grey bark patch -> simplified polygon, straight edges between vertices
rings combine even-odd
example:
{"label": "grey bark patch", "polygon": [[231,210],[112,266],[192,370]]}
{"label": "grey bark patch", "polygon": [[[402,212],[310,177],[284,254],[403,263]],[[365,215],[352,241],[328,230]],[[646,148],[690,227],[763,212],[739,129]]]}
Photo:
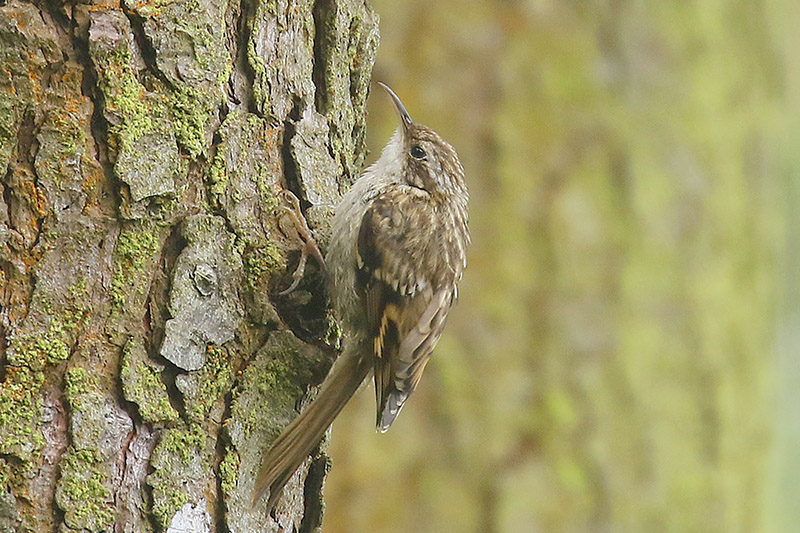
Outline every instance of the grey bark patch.
{"label": "grey bark patch", "polygon": [[76,216],[84,211],[90,197],[95,196],[95,191],[84,191],[86,181],[98,179],[103,169],[92,156],[93,152],[90,127],[93,111],[93,107],[89,99],[81,94],[82,69],[76,62],[68,61],[54,68],[46,95],[47,108],[42,114],[42,124],[35,136],[39,147],[34,159],[33,164],[38,181],[37,185],[47,200],[48,207],[58,220]]}
{"label": "grey bark patch", "polygon": [[175,189],[174,177],[179,165],[179,157],[177,145],[174,135],[154,133],[142,135],[130,149],[122,151],[119,155],[115,169],[125,169],[124,174],[119,176],[130,186],[131,198],[136,202],[155,196],[174,193]]}
{"label": "grey bark patch", "polygon": [[181,227],[181,235],[188,243],[177,259],[173,273],[169,299],[169,311],[173,318],[166,322],[164,339],[160,354],[183,370],[198,370],[205,363],[208,344],[223,344],[233,339],[235,329],[242,321],[244,313],[238,296],[242,266],[241,257],[234,247],[233,236],[225,228],[224,220],[220,217],[204,215],[195,215],[186,219]]}
{"label": "grey bark patch", "polygon": [[341,197],[338,193],[338,178],[341,172],[335,160],[330,156],[327,146],[329,131],[327,119],[314,111],[312,106],[304,108],[301,120],[297,123],[295,133],[290,142],[292,155],[297,167],[299,182],[303,184],[305,196],[313,205],[337,205]]}
{"label": "grey bark patch", "polygon": [[278,205],[278,192],[282,190],[283,164],[282,154],[283,132],[254,114],[235,111],[228,115],[219,130],[221,142],[218,146],[209,177],[212,199],[220,208],[230,227],[245,246],[244,258],[246,287],[245,300],[250,320],[265,324],[279,321],[278,317],[269,299],[269,283],[273,273],[284,270],[285,262],[279,246],[281,234],[277,227],[274,213]]}
{"label": "grey bark patch", "polygon": [[126,0],[125,7],[143,19],[143,32],[153,54],[148,56],[150,69],[162,81],[168,82],[157,89],[165,96],[170,115],[169,119],[179,144],[193,158],[208,150],[214,128],[217,124],[216,112],[224,97],[223,89],[232,70],[231,57],[225,45],[225,13],[228,6],[226,0],[211,0],[199,3],[195,0],[179,0],[157,5]]}
{"label": "grey bark patch", "polygon": [[112,51],[118,43],[127,41],[127,36],[132,35],[127,17],[120,11],[109,10],[107,11],[93,12],[90,16],[90,29],[89,34],[91,51],[104,50]]}
{"label": "grey bark patch", "polygon": [[57,506],[64,511],[64,522],[72,529],[98,531],[107,530],[113,521],[113,490],[119,486],[118,461],[134,427],[132,420],[116,401],[110,390],[114,385],[98,376],[100,361],[108,360],[111,351],[99,347],[100,351],[86,350],[74,355],[70,363],[81,363],[69,369],[65,376],[65,397],[69,407],[71,444],[65,453],[60,464],[61,473],[55,493]]}
{"label": "grey bark patch", "polygon": [[115,495],[116,507],[118,512],[117,523],[125,524],[124,533],[141,533],[152,531],[152,527],[146,514],[147,504],[144,491],[145,480],[149,466],[149,459],[156,444],[156,436],[147,424],[136,425],[135,431],[125,451],[121,482],[118,490]]}
{"label": "grey bark patch", "polygon": [[166,430],[162,435],[152,455],[150,463],[153,471],[147,476],[146,483],[152,487],[153,511],[161,531],[166,530],[176,514],[188,503],[202,501],[213,489],[214,479],[211,465],[214,457],[215,441],[208,434],[206,430],[196,424],[188,427],[178,427]]}
{"label": "grey bark patch", "polygon": [[171,119],[164,88],[154,81],[154,90],[148,90],[138,79],[144,66],[132,39],[132,30],[127,15],[117,11],[90,12],[89,52],[98,76],[98,84],[103,94],[103,115],[108,123],[109,145],[112,149],[110,154],[117,177],[129,187],[130,199],[123,193],[123,207],[120,211],[128,218],[140,218],[148,215],[145,199],[161,196],[174,197],[178,175],[183,171],[175,131],[181,132]]}
{"label": "grey bark patch", "polygon": [[314,60],[314,23],[312,13],[313,2],[309,0],[294,1],[278,0],[274,2],[258,2],[252,23],[247,58],[254,73],[253,88],[256,105],[260,113],[271,116],[282,123],[289,116],[296,100],[308,103],[313,101],[315,89],[312,79]]}
{"label": "grey bark patch", "polygon": [[[230,56],[225,46],[225,27],[224,14],[227,7],[227,0],[212,0],[199,3],[193,0],[180,0],[164,4],[154,9],[152,5],[126,0],[124,5],[145,19],[144,28],[145,33],[155,51],[155,61],[159,71],[176,87],[186,84],[195,87],[199,86],[217,85],[220,74],[226,72],[226,67],[230,62]],[[203,89],[208,87],[197,87]]]}
{"label": "grey bark patch", "polygon": [[21,521],[15,505],[15,499],[11,493],[4,489],[0,491],[0,531],[17,531],[21,523]]}
{"label": "grey bark patch", "polygon": [[253,114],[234,111],[226,118],[219,131],[221,142],[217,149],[211,189],[215,200],[224,211],[226,217],[234,232],[244,240],[248,246],[258,247],[267,245],[276,236],[264,233],[264,223],[278,204],[276,197],[281,188],[283,169],[281,150],[283,139],[282,130]]}
{"label": "grey bark patch", "polygon": [[314,11],[316,29],[314,77],[318,92],[316,102],[318,112],[325,115],[331,127],[328,141],[334,158],[341,167],[344,177],[342,185],[350,184],[357,179],[366,153],[365,122],[366,104],[373,64],[379,41],[378,25],[379,17],[367,3],[359,0],[348,0],[335,2],[317,2]]}
{"label": "grey bark patch", "polygon": [[8,212],[8,207],[4,200],[4,195],[5,189],[2,183],[0,183],[0,259],[8,260],[10,257],[9,250],[7,247],[9,231],[8,225],[9,221]]}
{"label": "grey bark patch", "polygon": [[193,275],[193,279],[195,287],[202,296],[212,296],[218,289],[218,283],[215,270],[206,264],[200,264],[195,267]]}
{"label": "grey bark patch", "polygon": [[211,531],[211,517],[205,508],[207,505],[205,498],[196,505],[187,502],[173,517],[168,529],[166,533],[207,533]]}
{"label": "grey bark patch", "polygon": [[20,121],[26,107],[37,102],[43,91],[39,81],[44,71],[52,65],[64,61],[55,32],[51,26],[45,23],[39,11],[33,4],[12,1],[0,7],[0,63],[3,67],[0,71],[0,129],[0,175],[5,175],[9,161],[16,144]]}

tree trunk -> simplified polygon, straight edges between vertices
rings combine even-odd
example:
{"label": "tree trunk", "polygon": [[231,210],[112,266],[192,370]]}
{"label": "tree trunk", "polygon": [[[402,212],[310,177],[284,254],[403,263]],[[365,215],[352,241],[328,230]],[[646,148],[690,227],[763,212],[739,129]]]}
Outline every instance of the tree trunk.
{"label": "tree trunk", "polygon": [[335,355],[336,331],[328,321],[322,279],[312,263],[298,291],[280,297],[297,262],[296,235],[280,207],[280,191],[288,189],[301,199],[308,221],[324,244],[325,224],[342,191],[357,176],[363,160],[365,100],[378,39],[376,15],[363,0],[199,1],[188,0],[61,5],[12,1],[0,7],[0,431],[0,531],[207,531],[314,530],[321,522],[323,481],[329,465],[323,450],[312,456],[291,480],[271,519],[262,504],[250,510],[250,494],[263,451],[322,379]]}

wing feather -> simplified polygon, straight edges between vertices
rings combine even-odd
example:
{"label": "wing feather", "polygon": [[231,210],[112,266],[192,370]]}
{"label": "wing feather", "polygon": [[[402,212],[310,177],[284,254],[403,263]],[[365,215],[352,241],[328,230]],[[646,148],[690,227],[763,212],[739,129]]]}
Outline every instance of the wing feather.
{"label": "wing feather", "polygon": [[463,268],[461,259],[453,265],[452,257],[460,252],[452,247],[433,208],[418,192],[411,193],[403,188],[395,188],[385,192],[374,200],[362,218],[358,241],[358,277],[366,320],[373,347],[378,429],[384,432],[392,424],[407,398],[416,387],[443,329],[446,316],[454,300],[455,285]]}

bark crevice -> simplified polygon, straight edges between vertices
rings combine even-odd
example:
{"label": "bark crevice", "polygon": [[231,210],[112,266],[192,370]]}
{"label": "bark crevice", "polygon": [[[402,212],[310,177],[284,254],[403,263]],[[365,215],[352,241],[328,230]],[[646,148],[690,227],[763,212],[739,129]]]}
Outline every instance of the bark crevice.
{"label": "bark crevice", "polygon": [[[35,531],[165,531],[171,526],[202,532],[242,532],[277,528],[276,522],[249,510],[252,479],[269,439],[294,417],[310,386],[319,383],[330,364],[332,351],[318,348],[326,307],[323,283],[311,265],[308,279],[290,303],[278,303],[275,288],[283,283],[297,246],[282,230],[278,207],[279,194],[286,186],[301,198],[309,221],[316,230],[329,214],[315,211],[323,192],[336,182],[336,175],[314,176],[311,153],[331,158],[327,140],[297,151],[312,110],[314,29],[310,3],[281,0],[273,7],[248,0],[211,0],[204,10],[189,0],[157,4],[123,4],[123,10],[80,4],[64,9],[54,5],[41,12],[31,5],[13,0],[0,6],[6,25],[0,25],[0,45],[13,52],[2,66],[14,76],[0,79],[0,150],[2,169],[0,334],[0,512],[8,499],[13,505],[13,526]],[[320,522],[323,471],[318,458],[287,492],[280,523],[308,530]],[[163,354],[168,325],[183,313],[187,342],[201,348],[191,368]],[[213,303],[227,285],[231,316],[224,317]],[[348,17],[357,17],[364,3],[346,3]],[[311,134],[318,135],[324,121],[316,116]],[[274,30],[289,26],[291,39]],[[181,282],[187,299],[179,305]],[[287,63],[273,69],[274,57]]]}

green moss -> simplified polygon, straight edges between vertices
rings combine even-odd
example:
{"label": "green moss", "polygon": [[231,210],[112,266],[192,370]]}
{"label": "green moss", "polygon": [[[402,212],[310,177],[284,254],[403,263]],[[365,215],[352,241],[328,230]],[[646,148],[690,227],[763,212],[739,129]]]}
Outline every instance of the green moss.
{"label": "green moss", "polygon": [[39,428],[39,422],[42,416],[40,394],[44,379],[42,374],[24,366],[7,366],[5,380],[0,386],[0,453],[14,455],[24,460],[28,459],[37,453],[44,446],[44,440]]}
{"label": "green moss", "polygon": [[60,328],[38,335],[30,334],[12,338],[10,345],[8,359],[11,364],[18,366],[24,366],[36,371],[42,370],[47,363],[56,363],[68,359],[70,354],[69,346],[63,341]]}
{"label": "green moss", "polygon": [[191,87],[184,87],[172,95],[170,108],[173,112],[174,118],[173,125],[178,142],[192,157],[196,157],[202,153],[206,143],[206,127],[215,107],[215,102],[209,100],[208,94]]}
{"label": "green moss", "polygon": [[136,374],[140,379],[139,388],[130,395],[138,399],[137,403],[141,415],[144,420],[152,423],[178,421],[178,414],[170,403],[163,383],[158,378],[155,371],[147,365],[140,363],[137,367]]}
{"label": "green moss", "polygon": [[134,291],[143,296],[145,288],[142,278],[149,275],[145,267],[152,261],[155,255],[160,249],[160,242],[155,234],[155,230],[148,225],[136,225],[125,229],[121,232],[114,252],[115,270],[111,285],[110,294],[113,305],[119,309],[126,305],[128,296]]}
{"label": "green moss", "polygon": [[198,424],[193,424],[186,428],[173,428],[165,432],[153,453],[152,465],[155,471],[147,477],[148,483],[153,489],[153,512],[161,527],[166,530],[172,518],[189,500],[189,487],[198,487],[210,468],[208,461],[207,437],[203,429]]}
{"label": "green moss", "polygon": [[158,503],[153,505],[153,511],[163,530],[167,529],[174,515],[189,501],[189,497],[187,493],[183,491],[175,491],[158,500]]}
{"label": "green moss", "polygon": [[[117,176],[129,186],[131,198],[136,202],[153,197],[174,195],[174,178],[181,170],[182,161],[179,155],[175,127],[186,137],[191,133],[191,122],[188,126],[185,121],[170,119],[167,94],[168,90],[157,80],[152,81],[157,90],[150,91],[138,80],[127,42],[122,40],[112,49],[92,50],[99,77],[98,83],[104,95],[104,114],[110,117],[108,139],[114,161],[114,169]],[[129,209],[127,195],[124,199],[123,209]]]}
{"label": "green moss", "polygon": [[179,419],[178,413],[171,405],[165,385],[159,376],[159,372],[144,360],[146,356],[143,350],[137,351],[133,340],[129,340],[124,347],[120,373],[123,391],[126,400],[136,404],[144,422],[154,424],[174,422]]}
{"label": "green moss", "polygon": [[[277,359],[271,359],[258,374],[256,380],[255,384],[259,392],[265,395],[269,394],[272,395],[289,380],[290,369],[284,361]],[[291,381],[293,381],[295,376],[291,376]]]}
{"label": "green moss", "polygon": [[75,407],[77,407],[76,403],[80,402],[80,398],[90,393],[96,393],[98,385],[97,377],[91,374],[82,368],[76,367],[68,370],[65,374],[65,391],[68,401]]}
{"label": "green moss", "polygon": [[16,98],[11,98],[0,92],[0,171],[5,172],[9,156],[16,142],[17,134],[17,114],[15,106],[16,102]]}
{"label": "green moss", "polygon": [[47,335],[53,336],[59,339],[66,339],[69,343],[75,335],[75,332],[79,326],[83,326],[89,319],[89,313],[81,307],[68,306],[60,311],[60,314],[52,317]]}
{"label": "green moss", "polygon": [[71,284],[68,288],[68,292],[70,296],[73,301],[85,301],[86,297],[88,296],[88,292],[86,288],[86,280],[84,277],[80,277],[77,281]]}
{"label": "green moss", "polygon": [[121,269],[118,268],[113,279],[110,291],[110,295],[112,299],[112,303],[119,308],[123,307],[127,302],[126,292],[127,282]]}
{"label": "green moss", "polygon": [[275,181],[275,177],[269,169],[265,165],[260,162],[256,162],[256,173],[251,176],[251,180],[255,183],[263,204],[263,209],[268,212],[274,211],[279,207],[280,203],[274,192],[273,185]]}
{"label": "green moss", "polygon": [[284,270],[286,265],[286,260],[275,245],[271,243],[266,246],[252,250],[243,257],[243,264],[245,273],[245,277],[248,287],[253,290],[264,288],[270,277],[274,272],[278,272]]}
{"label": "green moss", "polygon": [[128,259],[135,268],[139,269],[144,266],[147,257],[152,256],[158,247],[159,243],[151,231],[130,231],[121,233],[115,251],[118,257]]}
{"label": "green moss", "polygon": [[185,465],[189,465],[192,459],[201,456],[206,438],[206,434],[200,426],[196,424],[191,424],[188,430],[176,429],[167,432],[159,445],[162,449],[162,454],[165,450],[170,457],[176,457]]}
{"label": "green moss", "polygon": [[215,403],[229,390],[233,379],[229,353],[225,349],[210,345],[207,350],[206,362],[200,370],[191,373],[186,379],[190,384],[185,394],[186,415],[194,422],[201,423],[206,420]]}
{"label": "green moss", "polygon": [[279,207],[280,202],[275,193],[276,179],[275,173],[277,169],[269,162],[258,158],[254,160],[249,152],[248,143],[256,143],[268,147],[275,147],[279,142],[277,138],[279,134],[276,130],[270,128],[266,121],[254,115],[248,115],[246,133],[247,141],[239,145],[238,161],[244,161],[253,160],[254,169],[249,175],[251,182],[255,184],[265,210],[272,211]]}
{"label": "green moss", "polygon": [[233,71],[233,66],[231,61],[227,61],[223,69],[218,72],[216,80],[220,87],[223,88],[227,84],[231,74]]}
{"label": "green moss", "polygon": [[78,420],[80,424],[72,426],[72,443],[82,443],[81,446],[85,448],[88,443],[94,444],[100,440],[105,431],[102,417],[104,398],[101,392],[98,376],[81,367],[72,367],[65,372],[64,380],[65,396],[73,421]]}
{"label": "green moss", "polygon": [[[290,345],[278,340],[279,344],[273,344],[267,349],[275,356],[262,364],[250,366],[246,372],[240,388],[235,391],[237,395],[233,410],[233,418],[241,421],[248,432],[270,425],[269,421],[265,419],[263,402],[269,399],[269,405],[284,406],[292,405],[305,392],[305,384],[310,376],[305,372],[291,365],[286,361],[297,361],[297,350]],[[248,399],[238,402],[238,392],[247,390],[255,391],[254,400]],[[277,434],[278,428],[273,428]]]}
{"label": "green moss", "polygon": [[[147,31],[179,34],[187,38],[191,47],[190,61],[184,65],[187,71],[184,81],[168,74],[176,91],[156,82],[156,88],[151,98],[158,95],[162,103],[150,109],[150,113],[166,115],[162,108],[168,108],[171,119],[162,125],[174,132],[180,146],[194,158],[203,153],[207,145],[206,138],[208,124],[224,96],[224,86],[232,71],[232,62],[224,44],[225,34],[225,2],[204,3],[197,0],[183,0],[176,2],[157,1],[144,4],[126,0],[127,8],[146,19],[159,18],[151,27],[150,20],[146,22]],[[136,87],[121,86],[115,92],[121,96],[127,95],[136,96]],[[119,67],[124,74],[129,67],[129,58],[125,58],[123,52]],[[133,120],[141,114],[130,113]],[[109,62],[110,67],[115,66],[113,62]],[[156,123],[155,128],[163,127]]]}
{"label": "green moss", "polygon": [[129,10],[144,18],[157,17],[161,15],[163,8],[170,5],[175,0],[150,0],[146,2],[142,2],[138,0],[123,0],[123,5]]}
{"label": "green moss", "polygon": [[210,195],[213,203],[217,206],[223,206],[222,197],[227,187],[228,182],[227,169],[222,151],[219,149],[215,155],[207,175],[209,186]]}
{"label": "green moss", "polygon": [[71,529],[87,529],[93,531],[99,531],[108,530],[112,525],[114,515],[110,491],[108,487],[108,475],[103,467],[103,463],[94,450],[78,450],[71,448],[64,456],[61,463],[61,477],[56,495],[56,500],[60,508],[65,511],[65,522]]}
{"label": "green moss", "polygon": [[247,44],[247,60],[254,72],[253,95],[256,105],[264,113],[268,107],[269,102],[268,98],[268,94],[265,94],[263,87],[266,82],[266,65],[255,49],[255,36],[252,34]]}
{"label": "green moss", "polygon": [[4,459],[0,458],[0,488],[4,489],[8,487],[11,481],[12,474],[10,466]]}
{"label": "green moss", "polygon": [[221,481],[221,487],[223,492],[226,497],[230,497],[237,486],[239,473],[240,458],[238,453],[235,449],[229,448],[223,460],[220,464],[219,470],[219,474]]}
{"label": "green moss", "polygon": [[104,399],[98,375],[82,367],[73,366],[66,371],[64,377],[64,387],[66,403],[69,407],[72,423],[72,445],[65,454],[60,464],[61,475],[56,492],[56,502],[64,512],[65,522],[72,529],[95,531],[106,531],[113,520],[113,509],[109,487],[111,466],[108,461],[102,458],[97,446],[105,432],[105,422],[103,414]]}
{"label": "green moss", "polygon": [[126,42],[122,41],[118,47],[110,53],[99,56],[101,67],[100,86],[105,96],[105,106],[107,110],[120,116],[122,120],[117,124],[110,124],[110,131],[117,142],[119,150],[127,150],[131,149],[135,141],[143,135],[155,131],[151,107],[153,103],[147,101],[145,88],[137,79],[131,65],[131,56]]}
{"label": "green moss", "polygon": [[18,335],[10,339],[8,360],[12,365],[25,366],[35,371],[41,370],[48,364],[52,364],[67,360],[71,354],[69,344],[73,342],[76,329],[88,319],[88,313],[79,308],[68,306],[57,314],[45,298],[41,298],[41,308],[47,315],[51,315],[48,329],[42,333]]}
{"label": "green moss", "polygon": [[189,0],[185,5],[185,10],[176,11],[176,16],[173,20],[176,26],[192,37],[193,41],[194,56],[200,69],[205,72],[213,71],[222,72],[226,70],[227,65],[230,61],[223,42],[225,22],[222,10],[216,9],[213,3],[201,2],[197,0]]}
{"label": "green moss", "polygon": [[66,308],[56,311],[45,296],[39,296],[33,305],[44,311],[45,315],[50,315],[48,328],[44,333],[18,335],[10,339],[7,353],[8,365],[5,381],[0,386],[0,453],[14,454],[22,458],[27,458],[30,453],[38,452],[44,444],[39,428],[41,417],[41,388],[44,381],[43,372],[47,365],[57,364],[69,359],[71,353],[70,344],[74,341],[75,331],[87,318],[87,313],[67,303]]}

